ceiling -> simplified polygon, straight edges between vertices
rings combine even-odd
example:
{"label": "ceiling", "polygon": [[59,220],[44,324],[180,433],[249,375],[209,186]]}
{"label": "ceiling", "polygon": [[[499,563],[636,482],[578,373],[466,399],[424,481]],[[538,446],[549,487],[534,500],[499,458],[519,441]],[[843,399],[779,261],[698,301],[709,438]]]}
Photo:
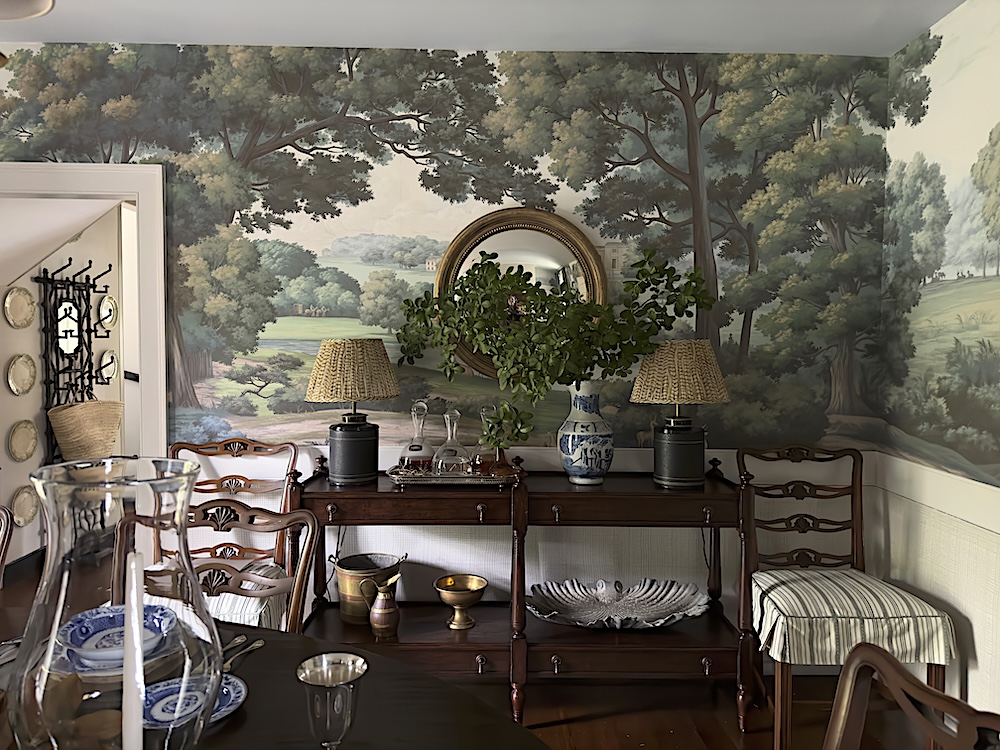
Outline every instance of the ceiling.
{"label": "ceiling", "polygon": [[164,2],[125,0],[56,0],[55,10],[42,18],[20,21],[0,21],[0,42],[118,42],[420,48],[483,50],[730,52],[778,52],[889,56],[961,4],[961,0],[683,0],[508,0],[501,3],[473,0],[284,0],[276,5],[268,0],[171,0]]}

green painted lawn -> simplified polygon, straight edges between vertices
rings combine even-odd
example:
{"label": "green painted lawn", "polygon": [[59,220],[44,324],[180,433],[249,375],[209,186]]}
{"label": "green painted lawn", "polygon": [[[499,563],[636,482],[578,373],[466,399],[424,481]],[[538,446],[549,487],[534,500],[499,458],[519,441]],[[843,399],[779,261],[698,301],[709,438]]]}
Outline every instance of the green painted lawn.
{"label": "green painted lawn", "polygon": [[938,281],[923,287],[921,301],[911,314],[911,329],[913,333],[916,352],[910,363],[910,373],[918,376],[928,370],[936,374],[943,374],[946,354],[953,346],[956,339],[969,346],[983,339],[1000,342],[1000,277]]}

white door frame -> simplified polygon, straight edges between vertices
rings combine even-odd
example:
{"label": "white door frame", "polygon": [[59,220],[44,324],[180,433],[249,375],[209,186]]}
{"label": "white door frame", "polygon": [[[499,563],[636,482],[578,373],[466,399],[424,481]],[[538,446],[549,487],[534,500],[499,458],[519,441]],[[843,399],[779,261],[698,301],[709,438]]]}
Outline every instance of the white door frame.
{"label": "white door frame", "polygon": [[135,202],[137,209],[137,252],[127,254],[123,247],[122,270],[124,287],[127,274],[138,291],[138,310],[123,312],[121,325],[138,325],[138,355],[140,404],[138,454],[149,456],[164,456],[167,448],[166,386],[165,275],[164,194],[162,165],[138,165],[59,163],[7,163],[0,163],[0,198],[42,198],[119,200]]}

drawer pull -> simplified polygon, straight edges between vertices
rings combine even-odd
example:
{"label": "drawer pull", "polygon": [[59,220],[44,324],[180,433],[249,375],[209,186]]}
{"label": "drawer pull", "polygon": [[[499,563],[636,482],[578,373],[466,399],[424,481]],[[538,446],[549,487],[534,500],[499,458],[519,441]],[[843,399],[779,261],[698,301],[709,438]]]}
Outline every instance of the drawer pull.
{"label": "drawer pull", "polygon": [[487,665],[487,657],[481,653],[476,656],[477,673],[481,675],[484,674],[486,663]]}
{"label": "drawer pull", "polygon": [[328,524],[334,524],[334,517],[338,510],[337,505],[331,503],[326,506]]}
{"label": "drawer pull", "polygon": [[560,521],[560,517],[562,509],[561,505],[555,504],[551,506],[554,517],[554,522],[558,524]]}
{"label": "drawer pull", "polygon": [[704,519],[704,523],[707,525],[711,523],[712,511],[711,507],[706,506],[703,507]]}
{"label": "drawer pull", "polygon": [[550,660],[550,661],[553,666],[553,674],[557,676],[560,672],[560,668],[562,663],[562,659],[557,655],[553,655]]}
{"label": "drawer pull", "polygon": [[484,523],[486,510],[487,510],[487,504],[481,503],[476,505],[476,509],[478,516],[478,520],[480,524]]}
{"label": "drawer pull", "polygon": [[701,661],[702,666],[705,677],[710,676],[712,666],[712,659],[706,656]]}

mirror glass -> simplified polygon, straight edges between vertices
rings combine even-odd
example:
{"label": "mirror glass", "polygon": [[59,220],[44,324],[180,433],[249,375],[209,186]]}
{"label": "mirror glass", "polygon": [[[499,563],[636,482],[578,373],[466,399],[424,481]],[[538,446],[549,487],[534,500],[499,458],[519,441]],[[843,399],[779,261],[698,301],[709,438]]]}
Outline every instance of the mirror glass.
{"label": "mirror glass", "polygon": [[458,272],[459,277],[479,260],[481,250],[498,254],[497,261],[503,269],[520,265],[548,290],[567,286],[577,290],[585,300],[590,294],[587,280],[575,255],[564,245],[555,238],[536,231],[516,229],[491,236],[478,245],[474,252],[469,253]]}
{"label": "mirror glass", "polygon": [[68,356],[73,354],[79,346],[80,341],[79,316],[79,309],[73,301],[63,300],[58,305],[56,318],[58,347],[62,353]]}
{"label": "mirror glass", "polygon": [[[480,259],[480,250],[498,254],[497,262],[503,268],[521,265],[546,287],[554,289],[563,284],[578,290],[584,299],[603,303],[607,296],[607,278],[602,258],[584,233],[573,223],[557,215],[542,210],[526,208],[500,209],[477,219],[464,228],[449,245],[440,263],[435,283],[435,291],[439,294],[452,286],[457,278]],[[460,343],[455,352],[463,363],[480,374],[496,378],[496,371],[490,358],[472,351],[467,345]]]}

